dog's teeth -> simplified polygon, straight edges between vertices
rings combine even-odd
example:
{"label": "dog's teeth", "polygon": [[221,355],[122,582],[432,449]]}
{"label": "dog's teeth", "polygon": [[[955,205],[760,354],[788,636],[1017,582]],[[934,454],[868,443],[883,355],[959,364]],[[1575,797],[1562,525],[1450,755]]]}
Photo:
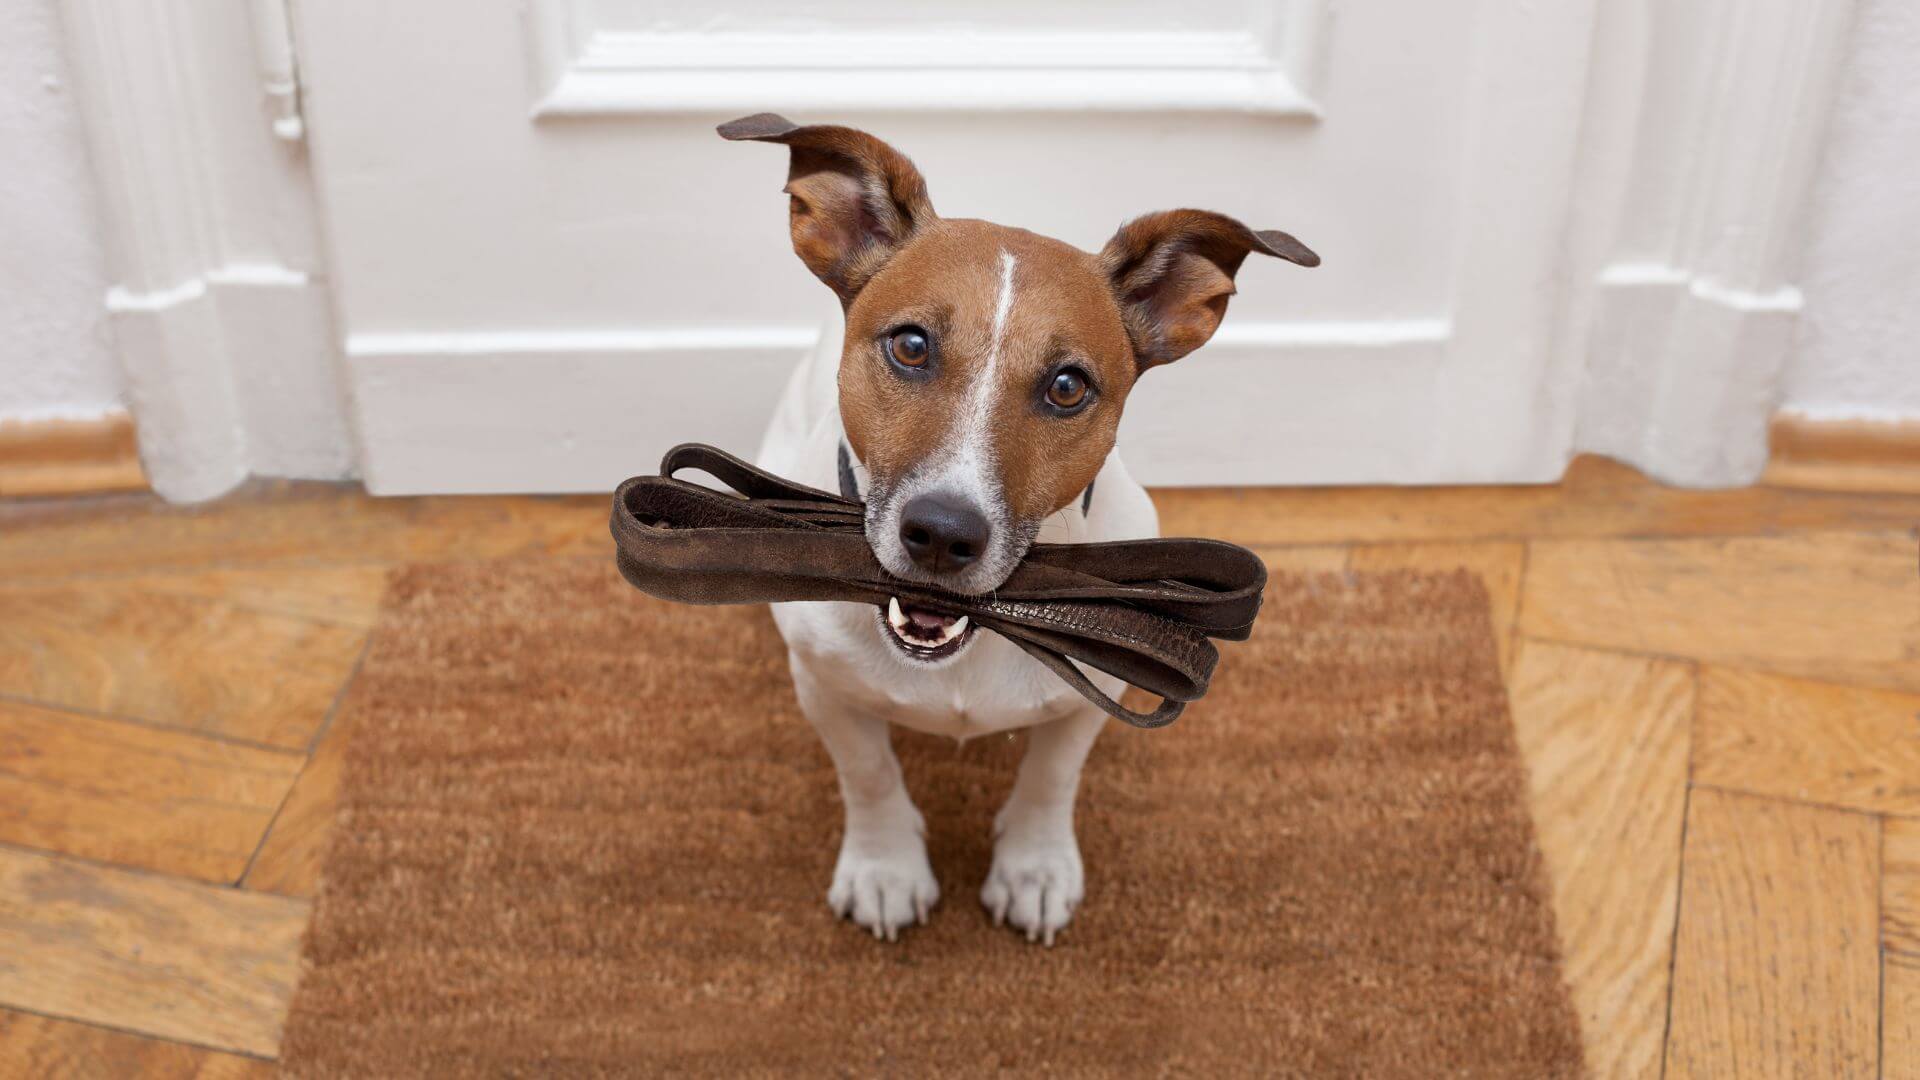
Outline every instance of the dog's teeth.
{"label": "dog's teeth", "polygon": [[969,623],[965,616],[958,617],[940,627],[936,637],[930,639],[923,636],[913,621],[905,612],[897,597],[890,597],[887,608],[887,621],[898,639],[912,649],[922,651],[936,650],[956,640],[967,630]]}

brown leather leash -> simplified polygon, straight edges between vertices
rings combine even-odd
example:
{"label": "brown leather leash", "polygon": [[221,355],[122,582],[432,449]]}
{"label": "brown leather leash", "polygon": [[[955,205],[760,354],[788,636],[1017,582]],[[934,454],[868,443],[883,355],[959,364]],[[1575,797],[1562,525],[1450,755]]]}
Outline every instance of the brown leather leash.
{"label": "brown leather leash", "polygon": [[[1264,564],[1251,551],[1226,542],[1190,538],[1034,545],[1006,582],[988,595],[964,595],[894,577],[878,564],[864,535],[864,503],[783,480],[710,445],[684,444],[667,451],[659,475],[630,478],[615,491],[611,523],[619,569],[628,582],[656,598],[698,604],[846,601],[885,606],[890,599],[967,618],[1009,639],[1110,715],[1143,729],[1164,726],[1205,693],[1219,654],[1211,639],[1245,640],[1251,631],[1267,576]],[[1163,699],[1150,714],[1131,711],[1096,687],[1073,661],[1110,674]],[[700,469],[732,488],[737,496],[673,477],[682,469]]]}

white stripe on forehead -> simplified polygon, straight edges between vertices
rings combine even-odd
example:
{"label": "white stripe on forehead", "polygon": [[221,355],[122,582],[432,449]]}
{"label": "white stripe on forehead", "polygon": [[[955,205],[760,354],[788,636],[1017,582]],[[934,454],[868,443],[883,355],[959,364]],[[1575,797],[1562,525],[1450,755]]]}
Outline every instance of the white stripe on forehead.
{"label": "white stripe on forehead", "polygon": [[983,446],[990,424],[993,400],[998,386],[998,371],[1008,318],[1013,302],[1013,280],[1017,261],[1011,253],[1002,250],[999,257],[1000,275],[993,318],[989,351],[970,391],[968,399],[968,415],[962,418],[961,438],[963,442]]}
{"label": "white stripe on forehead", "polygon": [[991,347],[987,369],[991,373],[996,366],[1004,335],[1006,320],[1011,308],[1013,295],[1013,277],[1016,264],[1016,258],[1004,250],[1000,254],[1001,275],[994,316]]}
{"label": "white stripe on forehead", "polygon": [[927,486],[968,495],[999,531],[1008,528],[1009,515],[991,447],[994,405],[999,392],[999,370],[1009,318],[1014,302],[1014,281],[1017,259],[1004,249],[998,254],[999,277],[988,350],[967,388],[946,447],[935,451],[922,478]]}

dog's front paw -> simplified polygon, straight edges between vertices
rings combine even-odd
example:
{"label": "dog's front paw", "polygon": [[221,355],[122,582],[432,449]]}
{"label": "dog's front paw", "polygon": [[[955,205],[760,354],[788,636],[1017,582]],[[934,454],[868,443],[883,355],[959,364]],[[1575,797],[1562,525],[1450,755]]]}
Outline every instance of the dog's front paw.
{"label": "dog's front paw", "polygon": [[1028,941],[1053,945],[1056,933],[1065,927],[1083,898],[1083,865],[1070,822],[1003,822],[992,865],[980,897],[998,926],[1009,923],[1026,934]]}
{"label": "dog's front paw", "polygon": [[925,925],[931,908],[939,901],[940,891],[932,872],[923,841],[916,835],[883,844],[843,842],[827,899],[835,914],[870,930],[877,939],[896,941],[900,930],[914,924]]}

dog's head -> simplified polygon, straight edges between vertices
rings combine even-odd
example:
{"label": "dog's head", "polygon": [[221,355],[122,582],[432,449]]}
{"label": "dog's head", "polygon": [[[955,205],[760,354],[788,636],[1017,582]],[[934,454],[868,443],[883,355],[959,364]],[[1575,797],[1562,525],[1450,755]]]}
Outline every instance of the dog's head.
{"label": "dog's head", "polygon": [[[936,215],[921,174],[905,156],[866,132],[840,126],[802,125],[763,113],[720,126],[723,138],[775,142],[789,147],[790,238],[801,261],[839,296],[847,319],[838,395],[848,443],[870,474],[865,532],[877,559],[893,575],[963,593],[984,593],[1002,584],[1022,557],[1045,518],[1067,506],[1091,483],[1111,449],[1126,398],[1141,372],[1184,356],[1206,342],[1222,320],[1240,263],[1253,251],[1313,267],[1318,256],[1285,232],[1253,230],[1221,214],[1196,210],[1156,212],[1126,223],[1097,255],[1021,229]],[[951,624],[935,625],[927,615],[936,650],[961,643]],[[895,610],[895,629],[916,620]]]}

